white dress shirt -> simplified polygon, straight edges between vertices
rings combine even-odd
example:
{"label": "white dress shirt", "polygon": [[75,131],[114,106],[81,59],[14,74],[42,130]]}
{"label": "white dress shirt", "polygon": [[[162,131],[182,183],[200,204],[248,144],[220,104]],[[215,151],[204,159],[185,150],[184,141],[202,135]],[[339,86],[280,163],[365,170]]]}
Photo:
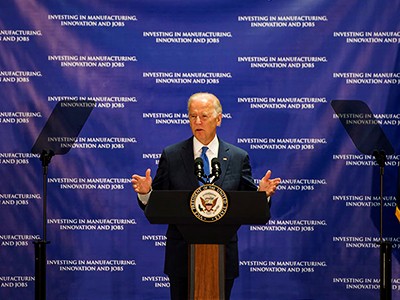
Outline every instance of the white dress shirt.
{"label": "white dress shirt", "polygon": [[209,161],[209,165],[211,166],[211,160],[216,157],[218,157],[219,143],[217,136],[215,136],[213,140],[207,145],[204,145],[194,137],[193,140],[194,159],[200,157],[202,151],[202,147],[206,146],[208,149],[206,153],[207,156]]}

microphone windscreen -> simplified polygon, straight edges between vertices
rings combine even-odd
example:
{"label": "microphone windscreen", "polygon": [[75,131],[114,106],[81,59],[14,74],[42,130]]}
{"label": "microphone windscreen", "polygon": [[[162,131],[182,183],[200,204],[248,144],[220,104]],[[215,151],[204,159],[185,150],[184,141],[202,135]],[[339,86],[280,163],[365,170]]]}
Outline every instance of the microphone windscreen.
{"label": "microphone windscreen", "polygon": [[194,173],[197,178],[202,178],[204,176],[204,172],[203,168],[204,164],[202,159],[203,158],[199,157],[195,159],[194,164]]}
{"label": "microphone windscreen", "polygon": [[217,159],[216,157],[211,160],[212,172],[215,177],[219,177],[221,173],[221,168],[220,163],[218,159],[218,157]]}
{"label": "microphone windscreen", "polygon": [[203,162],[203,159],[201,157],[197,157],[194,162],[195,166],[200,165],[202,168],[204,164]]}

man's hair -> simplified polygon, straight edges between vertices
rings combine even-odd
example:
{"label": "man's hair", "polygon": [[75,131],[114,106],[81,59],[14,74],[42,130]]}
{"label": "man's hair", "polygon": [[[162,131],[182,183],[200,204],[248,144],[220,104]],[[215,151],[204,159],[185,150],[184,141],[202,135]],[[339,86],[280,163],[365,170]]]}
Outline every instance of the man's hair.
{"label": "man's hair", "polygon": [[200,98],[204,97],[210,99],[212,99],[215,110],[217,114],[222,113],[222,106],[218,98],[213,94],[206,92],[199,92],[190,96],[190,97],[187,104],[188,113],[189,112],[189,108],[192,100],[193,100],[196,98]]}

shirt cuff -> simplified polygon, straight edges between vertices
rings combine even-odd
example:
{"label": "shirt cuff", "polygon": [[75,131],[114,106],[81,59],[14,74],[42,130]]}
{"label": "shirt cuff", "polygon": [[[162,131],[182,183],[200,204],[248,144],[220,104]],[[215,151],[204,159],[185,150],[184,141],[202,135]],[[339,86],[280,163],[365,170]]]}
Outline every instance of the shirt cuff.
{"label": "shirt cuff", "polygon": [[137,194],[139,200],[145,205],[147,205],[148,202],[152,191],[151,189],[150,192],[146,194]]}

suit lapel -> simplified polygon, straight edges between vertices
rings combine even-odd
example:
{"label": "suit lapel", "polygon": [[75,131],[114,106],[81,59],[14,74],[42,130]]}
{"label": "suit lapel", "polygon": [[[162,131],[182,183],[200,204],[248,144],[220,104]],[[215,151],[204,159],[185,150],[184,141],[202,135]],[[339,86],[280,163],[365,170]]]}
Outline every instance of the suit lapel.
{"label": "suit lapel", "polygon": [[227,169],[231,159],[231,154],[229,150],[229,146],[221,140],[219,140],[219,145],[218,158],[221,165],[221,175],[219,179],[214,183],[217,185],[222,187],[223,183]]}
{"label": "suit lapel", "polygon": [[[193,141],[193,137],[189,139],[182,145],[181,157],[185,170],[185,174],[192,174],[194,175],[194,158]],[[195,176],[189,176],[188,177],[188,181],[189,179],[191,185],[195,188],[199,185],[197,180]]]}

